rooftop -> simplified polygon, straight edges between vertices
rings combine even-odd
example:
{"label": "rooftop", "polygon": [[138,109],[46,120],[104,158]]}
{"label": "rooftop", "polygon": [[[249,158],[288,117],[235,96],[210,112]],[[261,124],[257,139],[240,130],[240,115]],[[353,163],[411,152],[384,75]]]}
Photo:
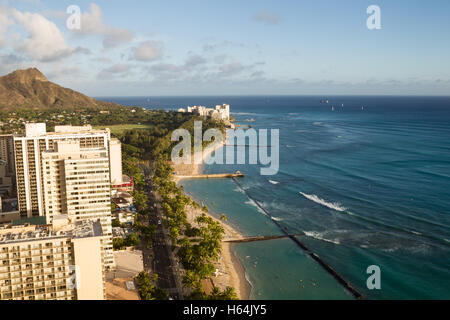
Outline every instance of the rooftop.
{"label": "rooftop", "polygon": [[46,136],[54,137],[57,136],[80,135],[91,134],[103,134],[111,132],[108,128],[104,129],[93,129],[91,125],[79,126],[56,126],[54,132],[46,132],[46,123],[25,123],[26,129],[26,134],[17,134],[13,136],[17,138],[22,138],[26,137],[31,138]]}
{"label": "rooftop", "polygon": [[61,228],[56,229],[51,225],[45,225],[33,226],[29,225],[15,226],[0,227],[0,244],[7,244],[25,242],[34,241],[51,240],[61,238],[85,238],[102,236],[102,228],[99,220],[97,221],[84,221],[67,224]]}

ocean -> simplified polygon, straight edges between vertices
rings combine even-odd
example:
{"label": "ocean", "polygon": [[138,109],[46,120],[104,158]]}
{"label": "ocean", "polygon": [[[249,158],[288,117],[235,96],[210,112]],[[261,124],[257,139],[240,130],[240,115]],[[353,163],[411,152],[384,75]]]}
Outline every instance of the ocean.
{"label": "ocean", "polygon": [[[176,109],[190,105],[212,106],[228,102],[238,124],[250,125],[255,129],[280,129],[280,170],[276,176],[260,176],[260,165],[207,165],[204,171],[214,173],[242,171],[246,176],[237,184],[232,180],[188,180],[181,182],[187,193],[206,204],[214,215],[226,214],[230,224],[246,235],[277,235],[283,233],[273,222],[267,213],[291,234],[299,234],[298,238],[369,299],[450,299],[450,97],[338,96],[264,96],[258,97],[180,97],[102,98],[123,104],[162,109]],[[352,295],[290,239],[281,239],[235,245],[234,251],[246,270],[246,276],[252,286],[251,299],[353,299]],[[380,289],[369,290],[366,284],[369,275],[366,271],[370,265],[380,266]],[[329,99],[329,104],[321,103],[321,99]]]}

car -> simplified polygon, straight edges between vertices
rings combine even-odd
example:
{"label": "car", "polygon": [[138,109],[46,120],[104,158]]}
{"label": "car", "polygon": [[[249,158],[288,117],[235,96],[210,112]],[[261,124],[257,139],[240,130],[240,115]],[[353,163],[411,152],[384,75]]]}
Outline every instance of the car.
{"label": "car", "polygon": [[158,225],[161,225],[161,220],[158,220]]}

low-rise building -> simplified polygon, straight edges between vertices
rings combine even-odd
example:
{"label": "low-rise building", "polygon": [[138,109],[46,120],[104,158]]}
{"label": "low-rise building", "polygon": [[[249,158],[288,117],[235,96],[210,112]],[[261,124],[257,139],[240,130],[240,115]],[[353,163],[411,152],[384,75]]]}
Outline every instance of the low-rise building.
{"label": "low-rise building", "polygon": [[114,204],[116,208],[116,212],[114,214],[114,219],[118,219],[120,223],[127,224],[134,224],[135,217],[136,211],[134,207],[134,200],[131,194],[127,192],[120,191],[116,190],[112,190],[112,196],[111,200],[113,204]]}
{"label": "low-rise building", "polygon": [[113,190],[121,191],[126,192],[131,192],[131,194],[134,190],[134,179],[126,175],[122,175],[122,183],[120,184],[115,185],[113,184],[112,186]]}

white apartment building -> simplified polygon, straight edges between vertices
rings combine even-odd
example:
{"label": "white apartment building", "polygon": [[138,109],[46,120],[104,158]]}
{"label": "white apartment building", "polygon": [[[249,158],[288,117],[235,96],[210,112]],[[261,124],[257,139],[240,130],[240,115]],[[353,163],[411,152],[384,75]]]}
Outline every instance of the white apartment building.
{"label": "white apartment building", "polygon": [[222,104],[224,105],[217,105],[216,107],[216,111],[219,113],[221,120],[228,121],[230,120],[230,105],[226,104]]}
{"label": "white apartment building", "polygon": [[198,115],[204,117],[211,117],[211,118],[225,121],[229,121],[230,119],[230,105],[226,104],[222,104],[224,105],[217,105],[215,109],[209,108],[204,107],[206,106],[199,106],[187,107],[187,109],[182,108],[178,109],[178,112],[183,113],[190,113]]}
{"label": "white apartment building", "polygon": [[38,226],[15,226],[0,227],[0,300],[102,300],[106,299],[102,243],[102,229],[99,221],[85,221],[73,223],[66,217],[55,219],[52,225]]}
{"label": "white apartment building", "polygon": [[42,152],[42,175],[45,204],[44,202],[47,222],[52,221],[56,216],[67,215],[72,221],[95,220],[100,219],[104,235],[105,265],[109,267],[114,266],[111,218],[111,193],[110,168],[108,150],[104,148],[83,150],[80,149],[80,142],[76,140],[63,140],[54,142],[54,149]]}
{"label": "white apartment building", "polygon": [[[110,195],[111,179],[118,176],[122,177],[120,142],[116,140],[111,141],[110,129],[95,130],[90,126],[75,127],[71,126],[55,126],[55,132],[47,132],[45,122],[35,124],[26,124],[26,135],[14,135],[14,147],[16,174],[18,204],[21,218],[30,218],[40,216],[45,216],[48,224],[52,222],[52,218],[61,214],[68,214],[77,220],[96,218],[100,218],[102,223],[104,236],[108,238],[104,245],[106,251],[104,264],[108,267],[113,267]],[[43,155],[48,163],[44,163]],[[90,193],[89,197],[83,192]],[[89,158],[98,158],[93,160]]]}
{"label": "white apartment building", "polygon": [[49,150],[53,150],[56,142],[62,140],[74,140],[80,142],[80,149],[84,151],[92,149],[108,149],[108,142],[110,139],[110,130],[93,130],[91,126],[79,127],[64,126],[56,127],[54,132],[46,132],[46,127],[45,123],[38,123],[36,124],[26,124],[26,134],[22,136],[14,136],[14,144],[16,171],[16,178],[19,208],[22,218],[29,218],[37,216],[46,216],[45,207],[45,198],[43,193],[42,166],[42,152]]}
{"label": "white apartment building", "polygon": [[111,183],[113,185],[120,185],[123,183],[122,166],[122,153],[121,142],[117,139],[112,138],[109,142],[110,165]]}

